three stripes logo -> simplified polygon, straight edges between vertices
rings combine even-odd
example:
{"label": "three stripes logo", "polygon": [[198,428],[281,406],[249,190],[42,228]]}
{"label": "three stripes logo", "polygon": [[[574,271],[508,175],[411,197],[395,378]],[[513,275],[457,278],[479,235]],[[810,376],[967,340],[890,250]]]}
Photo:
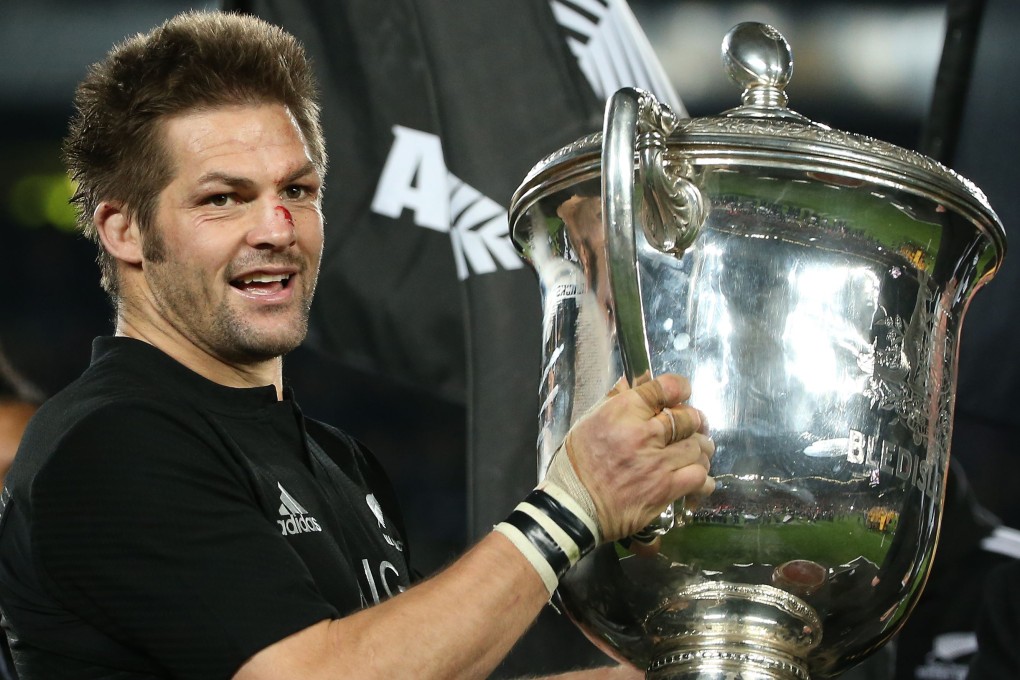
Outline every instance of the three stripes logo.
{"label": "three stripes logo", "polygon": [[278,482],[278,487],[281,493],[280,498],[281,504],[279,508],[279,513],[284,519],[278,520],[283,536],[312,532],[322,532],[321,527],[315,518],[304,508]]}

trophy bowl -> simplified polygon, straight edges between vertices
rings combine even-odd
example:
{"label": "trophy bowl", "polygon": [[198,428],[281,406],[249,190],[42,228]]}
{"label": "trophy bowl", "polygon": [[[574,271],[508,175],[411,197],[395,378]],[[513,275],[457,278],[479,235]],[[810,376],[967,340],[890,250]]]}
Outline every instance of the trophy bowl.
{"label": "trophy bowl", "polygon": [[591,640],[612,655],[647,669],[649,680],[833,678],[885,644],[901,626],[923,588],[938,537],[947,470],[961,321],[972,294],[995,274],[1005,253],[1004,229],[982,193],[963,177],[919,153],[817,124],[787,108],[786,85],[793,71],[790,47],[773,27],[748,22],[732,29],[723,42],[723,62],[743,91],[741,105],[714,117],[679,119],[646,92],[622,89],[608,101],[604,129],[553,153],[530,172],[512,199],[510,215],[514,244],[538,274],[544,309],[538,464],[540,476],[570,427],[622,378],[631,385],[666,371],[685,375],[693,383],[691,403],[706,413],[717,450],[711,467],[717,488],[708,498],[678,499],[649,530],[663,535],[658,555],[638,556],[619,543],[600,546],[563,577],[557,595],[563,608]]}

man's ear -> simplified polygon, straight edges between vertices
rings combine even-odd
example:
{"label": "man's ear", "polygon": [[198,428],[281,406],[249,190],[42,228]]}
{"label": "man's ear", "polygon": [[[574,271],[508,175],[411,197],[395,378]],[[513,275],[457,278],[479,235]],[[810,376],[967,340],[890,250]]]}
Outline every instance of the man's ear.
{"label": "man's ear", "polygon": [[95,210],[93,217],[93,221],[105,250],[116,259],[129,264],[139,265],[142,261],[142,247],[140,235],[136,220],[129,215],[122,204],[104,201],[99,204]]}

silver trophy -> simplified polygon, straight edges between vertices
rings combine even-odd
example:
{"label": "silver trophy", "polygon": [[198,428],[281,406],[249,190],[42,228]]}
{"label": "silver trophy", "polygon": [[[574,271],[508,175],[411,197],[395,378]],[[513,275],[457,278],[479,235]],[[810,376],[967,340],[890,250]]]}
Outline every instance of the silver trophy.
{"label": "silver trophy", "polygon": [[961,321],[973,292],[993,276],[1006,252],[1003,228],[979,189],[952,171],[918,153],[811,122],[786,107],[792,60],[787,41],[770,25],[740,24],[723,41],[724,62],[732,79],[744,88],[742,105],[713,118],[679,119],[648,94],[628,88],[615,93],[607,107],[605,128],[545,158],[529,173],[511,202],[510,217],[515,245],[538,273],[544,306],[544,348],[538,452],[540,476],[571,425],[624,377],[631,385],[666,371],[686,375],[694,385],[691,403],[706,413],[717,448],[712,468],[718,487],[708,498],[677,500],[648,531],[662,534],[661,550],[653,557],[636,556],[621,543],[599,547],[563,578],[558,594],[563,607],[589,638],[612,655],[646,668],[649,680],[834,678],[878,648],[898,630],[922,591],[938,536],[948,460]]}

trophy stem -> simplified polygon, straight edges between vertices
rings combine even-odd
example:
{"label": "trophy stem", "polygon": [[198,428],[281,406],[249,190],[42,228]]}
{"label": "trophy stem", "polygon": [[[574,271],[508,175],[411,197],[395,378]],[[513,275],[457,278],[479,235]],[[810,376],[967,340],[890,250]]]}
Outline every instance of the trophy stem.
{"label": "trophy stem", "polygon": [[821,640],[821,622],[813,608],[794,595],[770,586],[717,582],[707,582],[683,589],[673,601],[660,609],[652,619],[653,625],[663,635],[646,673],[647,680],[810,680],[804,659]]}
{"label": "trophy stem", "polygon": [[806,664],[802,660],[775,650],[763,649],[760,644],[707,646],[705,642],[699,641],[699,648],[672,652],[653,661],[646,674],[646,680],[809,680]]}

